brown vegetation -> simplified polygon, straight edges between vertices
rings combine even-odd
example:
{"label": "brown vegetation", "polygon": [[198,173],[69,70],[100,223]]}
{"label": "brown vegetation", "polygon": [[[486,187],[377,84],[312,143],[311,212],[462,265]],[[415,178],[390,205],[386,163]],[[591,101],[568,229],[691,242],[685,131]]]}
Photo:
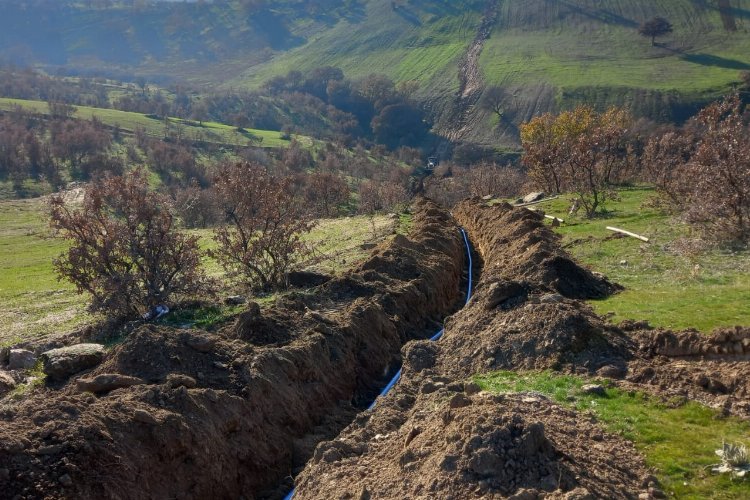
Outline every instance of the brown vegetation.
{"label": "brown vegetation", "polygon": [[614,185],[625,180],[632,171],[634,160],[630,130],[633,118],[623,109],[612,108],[603,113],[597,113],[589,106],[579,106],[573,110],[554,116],[549,113],[536,118],[521,126],[521,140],[525,151],[524,162],[533,181],[549,192],[571,191],[576,194],[588,217],[592,217],[606,201],[616,195]]}
{"label": "brown vegetation", "polygon": [[144,172],[137,170],[123,177],[108,176],[93,182],[86,188],[83,205],[77,208],[67,203],[63,195],[54,195],[50,201],[50,214],[51,226],[59,236],[69,241],[70,246],[54,263],[59,275],[75,284],[79,293],[88,293],[91,297],[90,310],[108,312],[116,317],[139,315],[160,304],[167,304],[177,295],[187,296],[207,291],[207,282],[199,268],[200,258],[196,237],[186,235],[178,231],[168,198],[150,190]]}
{"label": "brown vegetation", "polygon": [[219,246],[212,253],[231,276],[243,278],[249,287],[267,290],[281,286],[286,283],[288,273],[296,259],[306,250],[301,237],[313,227],[309,213],[294,195],[292,177],[275,178],[261,165],[239,163],[222,168],[214,182],[215,195],[225,215],[227,224],[214,230],[214,238]]}
{"label": "brown vegetation", "polygon": [[720,102],[715,103],[702,110],[687,128],[681,131],[670,131],[649,141],[644,154],[644,164],[652,180],[671,206],[684,215],[687,221],[700,227],[705,234],[715,241],[736,242],[750,242],[750,128],[744,113],[744,107],[738,95],[734,94]]}

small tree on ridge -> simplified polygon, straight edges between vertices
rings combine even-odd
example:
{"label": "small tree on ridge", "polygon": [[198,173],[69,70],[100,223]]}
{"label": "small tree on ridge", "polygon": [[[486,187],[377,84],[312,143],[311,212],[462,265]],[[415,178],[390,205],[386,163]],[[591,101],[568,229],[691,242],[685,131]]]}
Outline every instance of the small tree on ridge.
{"label": "small tree on ridge", "polygon": [[660,16],[657,16],[645,22],[639,27],[639,32],[642,36],[651,38],[652,47],[656,45],[655,40],[657,37],[661,37],[673,32],[673,26],[668,20]]}
{"label": "small tree on ridge", "polygon": [[303,205],[294,195],[294,181],[293,177],[275,178],[261,164],[239,163],[223,168],[215,180],[216,198],[220,204],[226,218],[226,225],[214,230],[214,238],[219,247],[211,253],[232,277],[244,277],[251,288],[267,290],[285,286],[287,274],[297,259],[306,250],[301,235],[310,231],[314,225]]}

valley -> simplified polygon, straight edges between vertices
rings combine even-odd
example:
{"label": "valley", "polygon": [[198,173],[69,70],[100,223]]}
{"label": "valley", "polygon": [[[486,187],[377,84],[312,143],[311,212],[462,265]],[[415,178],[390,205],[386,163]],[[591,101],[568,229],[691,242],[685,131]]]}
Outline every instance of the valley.
{"label": "valley", "polygon": [[735,499],[750,497],[750,0],[279,0],[0,0],[0,402],[0,499],[37,499],[450,500]]}

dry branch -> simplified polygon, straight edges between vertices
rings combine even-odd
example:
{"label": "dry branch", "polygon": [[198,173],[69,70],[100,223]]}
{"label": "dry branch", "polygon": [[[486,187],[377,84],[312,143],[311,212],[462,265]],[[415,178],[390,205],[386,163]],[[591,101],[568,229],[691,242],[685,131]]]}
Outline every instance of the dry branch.
{"label": "dry branch", "polygon": [[607,226],[606,229],[612,231],[623,234],[641,240],[645,242],[649,242],[649,238],[618,228]]}

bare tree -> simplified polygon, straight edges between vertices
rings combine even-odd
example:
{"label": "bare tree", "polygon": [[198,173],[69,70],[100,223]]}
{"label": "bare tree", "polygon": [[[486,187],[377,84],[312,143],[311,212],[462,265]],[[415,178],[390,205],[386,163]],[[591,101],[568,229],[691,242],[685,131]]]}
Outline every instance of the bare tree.
{"label": "bare tree", "polygon": [[307,176],[305,190],[305,199],[309,205],[315,207],[316,214],[322,217],[329,217],[337,215],[340,206],[350,201],[351,191],[345,179],[338,175],[328,172],[316,172]]}
{"label": "bare tree", "polygon": [[498,119],[503,120],[506,110],[506,102],[508,98],[508,93],[502,87],[496,86],[490,86],[483,92],[480,102],[480,106],[484,109],[491,111],[497,115]]}
{"label": "bare tree", "polygon": [[214,186],[217,198],[225,214],[227,224],[214,230],[214,238],[219,246],[212,253],[231,276],[245,278],[248,286],[258,289],[269,290],[286,285],[286,277],[297,259],[307,251],[301,236],[310,231],[314,225],[304,207],[294,196],[292,177],[274,178],[261,165],[245,163],[224,167],[217,176]]}
{"label": "bare tree", "polygon": [[51,226],[58,236],[69,241],[69,247],[53,264],[60,277],[74,283],[79,293],[88,293],[91,297],[90,310],[108,312],[122,316],[138,315],[160,304],[167,304],[176,295],[186,296],[210,291],[209,283],[199,268],[200,260],[197,237],[178,232],[168,197],[149,190],[146,174],[141,169],[122,177],[109,176],[93,182],[86,188],[83,205],[77,208],[66,203],[63,195],[56,195],[51,198],[49,209]]}
{"label": "bare tree", "polygon": [[696,116],[685,130],[668,132],[662,136],[653,138],[647,146],[644,161],[659,190],[671,205],[683,214],[688,222],[697,226],[714,241],[736,243],[750,243],[750,127],[745,116],[745,108],[738,94],[734,93],[723,100],[709,105]]}

